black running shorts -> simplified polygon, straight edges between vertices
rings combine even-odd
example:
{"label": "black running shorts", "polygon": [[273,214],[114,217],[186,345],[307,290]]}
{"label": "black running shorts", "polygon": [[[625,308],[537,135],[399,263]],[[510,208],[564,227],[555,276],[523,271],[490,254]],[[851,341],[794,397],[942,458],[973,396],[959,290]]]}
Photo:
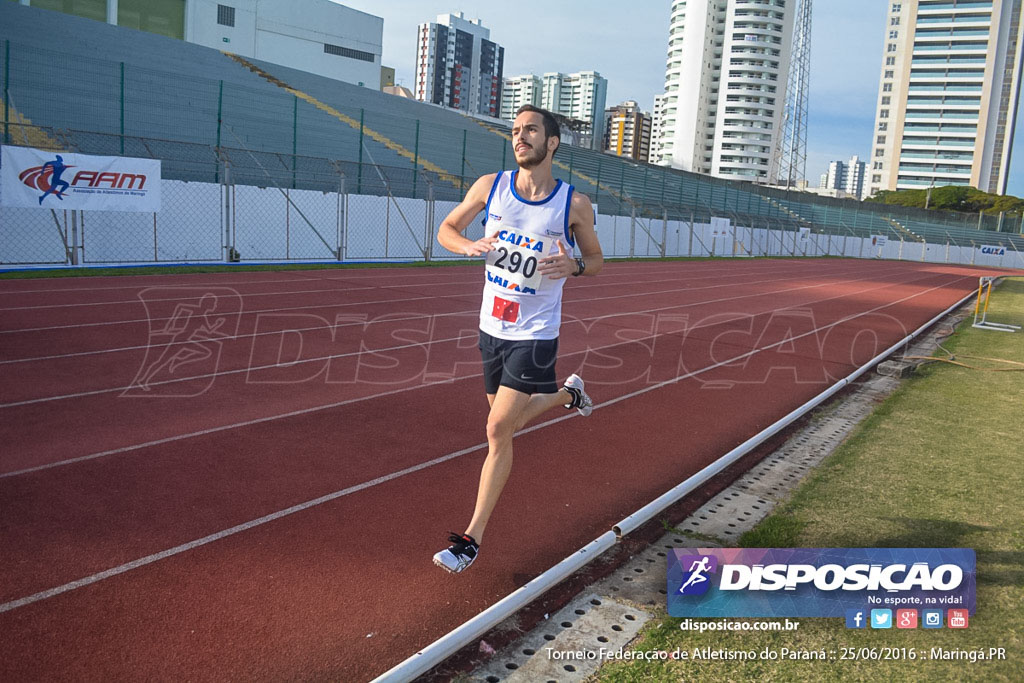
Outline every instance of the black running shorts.
{"label": "black running shorts", "polygon": [[494,337],[481,330],[479,346],[482,355],[485,389],[487,394],[496,394],[499,386],[505,386],[520,392],[532,395],[536,393],[546,394],[555,393],[559,390],[556,379],[555,366],[558,344],[557,338],[550,340],[506,340]]}

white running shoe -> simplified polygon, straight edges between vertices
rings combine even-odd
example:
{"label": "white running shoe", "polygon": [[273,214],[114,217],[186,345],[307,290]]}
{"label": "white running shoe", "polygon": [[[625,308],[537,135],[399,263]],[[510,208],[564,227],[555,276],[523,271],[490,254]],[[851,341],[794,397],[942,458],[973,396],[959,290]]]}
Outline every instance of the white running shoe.
{"label": "white running shoe", "polygon": [[593,409],[594,404],[592,400],[584,391],[584,381],[577,374],[572,374],[565,382],[563,386],[573,397],[572,402],[564,406],[568,409],[576,408],[581,416],[589,416]]}
{"label": "white running shoe", "polygon": [[452,532],[449,537],[450,547],[435,554],[433,558],[434,564],[451,573],[459,573],[468,568],[475,560],[479,551],[479,546],[473,538],[467,535]]}

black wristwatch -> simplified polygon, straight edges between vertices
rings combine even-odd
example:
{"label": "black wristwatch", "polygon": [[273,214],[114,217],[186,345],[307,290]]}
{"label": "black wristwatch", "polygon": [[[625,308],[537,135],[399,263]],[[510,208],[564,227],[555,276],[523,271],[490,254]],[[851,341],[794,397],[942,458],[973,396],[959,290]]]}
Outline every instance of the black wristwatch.
{"label": "black wristwatch", "polygon": [[577,270],[573,274],[573,276],[579,276],[583,274],[585,270],[586,265],[582,258],[577,258],[575,259],[577,266]]}

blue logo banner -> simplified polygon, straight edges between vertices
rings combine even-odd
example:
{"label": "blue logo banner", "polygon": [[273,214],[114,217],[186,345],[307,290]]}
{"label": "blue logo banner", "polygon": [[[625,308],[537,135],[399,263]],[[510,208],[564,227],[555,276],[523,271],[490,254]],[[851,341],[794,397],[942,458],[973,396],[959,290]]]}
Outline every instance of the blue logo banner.
{"label": "blue logo banner", "polygon": [[[972,615],[975,609],[976,561],[974,549],[946,548],[743,548],[684,548],[673,550],[668,557],[667,580],[667,608],[670,615],[676,617],[843,617],[857,622],[854,628],[873,610],[894,610],[902,608],[945,610],[951,608],[965,609]],[[859,618],[853,610],[863,612]]]}

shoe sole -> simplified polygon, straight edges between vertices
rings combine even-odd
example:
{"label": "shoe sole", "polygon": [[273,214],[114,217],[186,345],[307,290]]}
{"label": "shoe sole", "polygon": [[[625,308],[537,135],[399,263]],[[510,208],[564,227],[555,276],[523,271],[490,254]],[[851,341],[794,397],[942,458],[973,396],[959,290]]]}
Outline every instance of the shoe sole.
{"label": "shoe sole", "polygon": [[442,562],[441,562],[434,558],[433,564],[449,573],[454,574],[460,573],[456,570],[452,570]]}
{"label": "shoe sole", "polygon": [[435,557],[432,563],[451,574],[457,574],[462,572],[469,568],[473,563],[473,561],[459,569],[452,569],[442,562]]}

